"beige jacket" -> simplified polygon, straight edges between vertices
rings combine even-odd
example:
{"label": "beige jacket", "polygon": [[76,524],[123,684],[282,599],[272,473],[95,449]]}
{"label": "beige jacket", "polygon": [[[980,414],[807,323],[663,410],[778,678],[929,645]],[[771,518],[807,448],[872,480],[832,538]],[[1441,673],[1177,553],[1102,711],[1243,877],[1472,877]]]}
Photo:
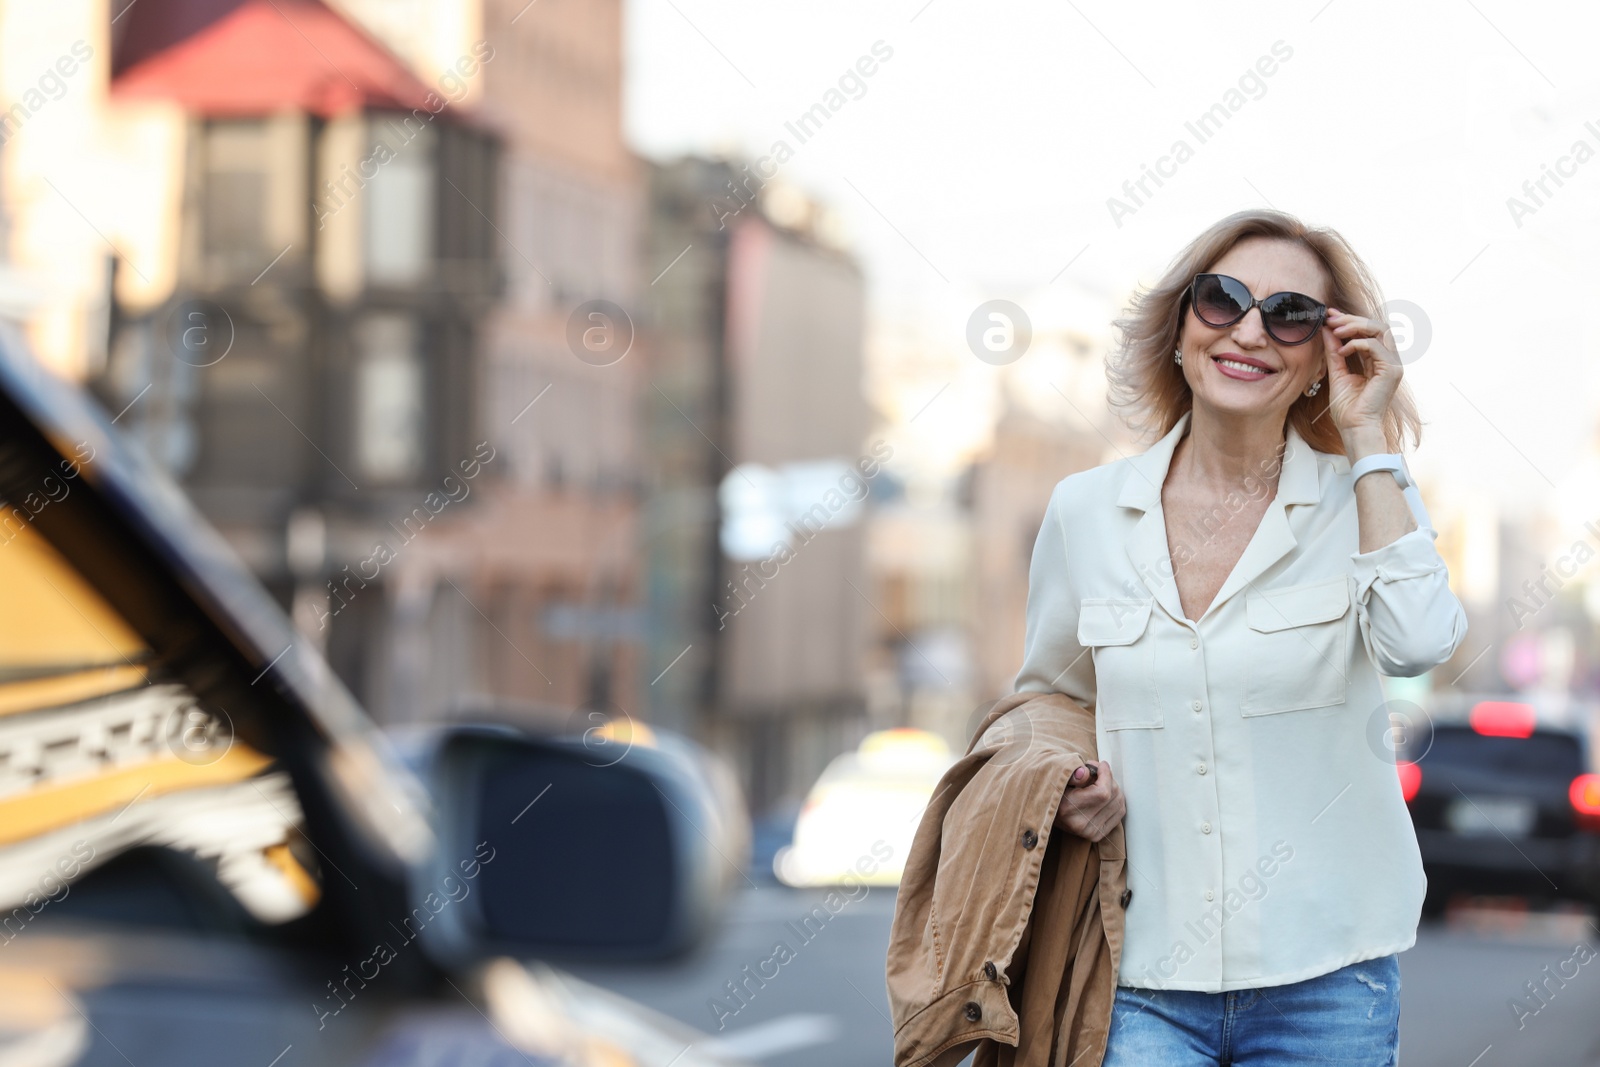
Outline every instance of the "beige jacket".
{"label": "beige jacket", "polygon": [[1096,757],[1094,714],[1059,693],[1017,692],[994,705],[980,726],[968,751],[942,778],[915,834],[897,899],[887,959],[887,982],[894,1029],[894,1067],[953,1067],[978,1045],[973,1067],[1099,1067],[1109,1031],[1123,931],[1123,914],[1131,895],[1126,885],[1123,826],[1119,825],[1098,844],[1054,828],[1054,818],[1072,771]]}

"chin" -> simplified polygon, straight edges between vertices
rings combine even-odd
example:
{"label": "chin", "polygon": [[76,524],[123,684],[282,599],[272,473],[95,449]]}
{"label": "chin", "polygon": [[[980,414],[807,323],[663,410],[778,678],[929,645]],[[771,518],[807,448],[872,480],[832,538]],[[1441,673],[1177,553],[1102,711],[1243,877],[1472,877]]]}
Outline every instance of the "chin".
{"label": "chin", "polygon": [[[1286,416],[1291,403],[1283,403],[1279,396],[1259,390],[1253,395],[1241,395],[1247,389],[1208,390],[1204,396],[1197,393],[1194,399],[1221,414],[1244,417],[1273,415]],[[1252,384],[1248,389],[1256,388]]]}

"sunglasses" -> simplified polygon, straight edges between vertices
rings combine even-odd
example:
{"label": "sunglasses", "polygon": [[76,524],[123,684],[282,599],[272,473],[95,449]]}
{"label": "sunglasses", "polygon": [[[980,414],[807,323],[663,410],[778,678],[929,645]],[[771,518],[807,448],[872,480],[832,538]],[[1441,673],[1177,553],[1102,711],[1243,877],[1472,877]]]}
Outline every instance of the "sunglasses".
{"label": "sunglasses", "polygon": [[1207,327],[1224,328],[1237,323],[1254,308],[1260,307],[1262,323],[1268,335],[1281,344],[1293,346],[1305,343],[1315,336],[1326,318],[1327,306],[1307,295],[1290,291],[1279,292],[1257,300],[1244,283],[1230,276],[1212,273],[1195,275],[1187,294],[1196,315]]}

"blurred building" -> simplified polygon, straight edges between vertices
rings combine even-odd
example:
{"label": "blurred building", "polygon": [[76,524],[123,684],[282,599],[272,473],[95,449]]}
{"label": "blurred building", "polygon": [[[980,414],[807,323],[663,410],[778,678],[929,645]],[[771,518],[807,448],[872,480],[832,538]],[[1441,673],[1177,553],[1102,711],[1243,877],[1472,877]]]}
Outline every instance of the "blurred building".
{"label": "blurred building", "polygon": [[[625,320],[586,333],[589,300],[634,306],[642,206],[638,166],[621,139],[621,2],[593,0],[538,7],[473,0],[326,3],[299,0],[66,0],[49,5],[6,4],[0,30],[0,85],[13,112],[4,133],[6,202],[19,221],[10,243],[20,263],[47,283],[49,298],[28,319],[35,351],[62,374],[92,382],[112,414],[173,472],[376,716],[401,722],[487,702],[525,716],[565,720],[590,701],[639,714],[642,572],[636,551],[638,468],[633,415],[643,351]],[[584,344],[598,332],[623,340],[612,354]]]}
{"label": "blurred building", "polygon": [[338,0],[338,6],[443,87],[458,90],[477,116],[496,131],[501,147],[493,249],[505,281],[504,298],[482,321],[482,359],[475,386],[478,435],[497,449],[476,504],[402,567],[395,616],[398,627],[383,713],[395,719],[413,719],[448,704],[492,704],[524,719],[565,723],[652,715],[643,678],[645,575],[638,546],[641,468],[637,415],[648,349],[637,329],[644,197],[642,168],[624,141],[622,126],[623,29],[621,0],[582,0],[540,5],[492,0]]}
{"label": "blurred building", "polygon": [[372,699],[389,663],[389,609],[398,567],[433,523],[464,503],[488,454],[476,448],[473,396],[482,347],[482,321],[501,284],[494,230],[497,197],[495,140],[371,36],[321,3],[151,1],[128,8],[113,29],[111,103],[130,124],[166,125],[173,161],[147,209],[172,211],[173,289],[157,303],[116,302],[108,364],[97,385],[129,430],[140,435],[253,568],[293,608],[300,631],[321,646],[357,695]]}
{"label": "blurred building", "polygon": [[831,757],[858,742],[866,726],[862,652],[870,607],[865,576],[865,512],[888,449],[869,439],[870,421],[862,390],[864,287],[858,266],[836,246],[826,211],[783,185],[766,185],[731,163],[691,158],[652,169],[650,202],[648,317],[654,359],[642,416],[651,471],[645,535],[650,574],[652,704],[664,722],[693,725],[746,772],[745,787],[756,809],[803,792]]}
{"label": "blurred building", "polygon": [[997,424],[994,443],[988,455],[972,468],[969,495],[972,530],[970,569],[974,581],[973,609],[969,616],[976,668],[976,690],[982,700],[991,700],[1010,693],[1021,665],[1024,645],[1029,571],[1034,547],[1052,491],[1061,479],[1104,462],[1105,441],[1081,420],[1049,419],[1007,403]]}
{"label": "blurred building", "polygon": [[962,750],[971,709],[978,700],[974,610],[982,590],[974,566],[976,551],[971,492],[974,484],[970,473],[936,485],[914,485],[885,502],[874,516],[870,530],[869,593],[877,610],[871,618],[867,652],[870,668],[873,725],[878,728],[909,726],[938,732],[954,750]]}
{"label": "blurred building", "polygon": [[[11,259],[9,251],[10,220],[4,204],[0,201],[0,318],[15,327],[24,327],[37,308],[40,298],[37,285],[15,266]],[[0,159],[4,153],[3,144],[0,144]]]}
{"label": "blurred building", "polygon": [[880,610],[865,565],[869,496],[891,485],[862,394],[864,284],[829,211],[731,164],[694,160],[646,170],[622,137],[621,0],[535,5],[494,0],[63,0],[60,5],[4,8],[0,83],[25,120],[4,142],[5,199],[17,222],[9,245],[50,294],[28,321],[36,351],[61,373],[91,382],[116,420],[174,474],[379,719],[399,723],[489,705],[530,722],[639,716],[705,739],[743,768],[754,803],[795,795],[867,730],[862,651]]}
{"label": "blurred building", "polygon": [[[1097,321],[1092,309],[1056,307],[1039,298],[1029,303],[1040,320],[1022,357],[998,368],[922,329],[901,328],[879,335],[881,408],[899,412],[891,431],[922,464],[905,464],[903,491],[885,500],[872,519],[869,562],[876,605],[869,642],[869,695],[874,726],[911,726],[939,733],[956,752],[964,750],[974,726],[993,701],[1010,693],[1023,654],[1029,571],[1033,549],[1051,493],[1060,479],[1116,457],[1111,441],[1123,435],[1106,412],[1102,357],[1107,338],[1056,323]],[[975,434],[971,423],[982,417],[987,430]]]}

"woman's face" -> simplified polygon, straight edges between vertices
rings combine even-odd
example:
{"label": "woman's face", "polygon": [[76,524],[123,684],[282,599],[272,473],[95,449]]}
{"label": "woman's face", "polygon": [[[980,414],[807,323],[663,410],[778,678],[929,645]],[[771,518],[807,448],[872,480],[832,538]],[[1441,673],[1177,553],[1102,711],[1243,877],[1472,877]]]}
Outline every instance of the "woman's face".
{"label": "woman's face", "polygon": [[[1281,420],[1301,393],[1325,374],[1324,346],[1320,331],[1310,341],[1294,347],[1276,342],[1264,329],[1259,308],[1254,308],[1231,327],[1215,328],[1201,322],[1190,305],[1185,312],[1178,342],[1183,354],[1182,371],[1193,393],[1195,403],[1229,415],[1269,415]],[[1257,299],[1283,291],[1300,292],[1326,304],[1329,286],[1320,265],[1310,252],[1294,242],[1256,237],[1240,242],[1205,271],[1229,275],[1245,283]]]}

